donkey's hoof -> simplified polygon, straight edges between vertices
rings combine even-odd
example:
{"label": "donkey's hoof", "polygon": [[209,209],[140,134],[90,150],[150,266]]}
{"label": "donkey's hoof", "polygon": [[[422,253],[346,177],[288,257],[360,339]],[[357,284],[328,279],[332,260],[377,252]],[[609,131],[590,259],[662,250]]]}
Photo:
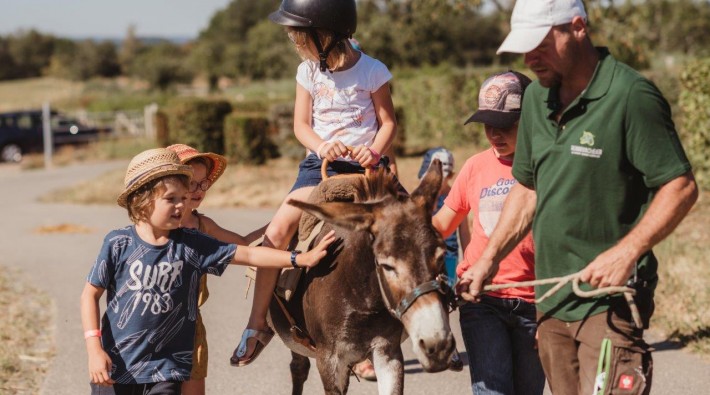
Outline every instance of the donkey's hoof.
{"label": "donkey's hoof", "polygon": [[448,369],[452,371],[458,372],[463,370],[464,365],[460,355],[457,350],[454,350],[454,351],[449,361],[449,364]]}

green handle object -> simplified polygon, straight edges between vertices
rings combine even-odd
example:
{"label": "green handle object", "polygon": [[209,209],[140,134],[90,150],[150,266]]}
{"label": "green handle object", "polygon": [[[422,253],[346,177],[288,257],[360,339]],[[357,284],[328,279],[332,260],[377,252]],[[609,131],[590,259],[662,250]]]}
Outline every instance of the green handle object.
{"label": "green handle object", "polygon": [[600,395],[604,394],[610,379],[609,375],[609,371],[611,367],[612,343],[609,338],[604,338],[601,345],[600,353],[598,363],[596,378],[592,395]]}

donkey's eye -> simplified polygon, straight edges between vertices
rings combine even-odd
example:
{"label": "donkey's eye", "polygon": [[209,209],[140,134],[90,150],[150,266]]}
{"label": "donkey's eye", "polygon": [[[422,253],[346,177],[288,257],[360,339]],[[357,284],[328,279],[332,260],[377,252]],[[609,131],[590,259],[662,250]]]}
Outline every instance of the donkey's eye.
{"label": "donkey's eye", "polygon": [[388,271],[395,271],[395,268],[391,265],[384,263],[379,264],[379,265],[383,270]]}

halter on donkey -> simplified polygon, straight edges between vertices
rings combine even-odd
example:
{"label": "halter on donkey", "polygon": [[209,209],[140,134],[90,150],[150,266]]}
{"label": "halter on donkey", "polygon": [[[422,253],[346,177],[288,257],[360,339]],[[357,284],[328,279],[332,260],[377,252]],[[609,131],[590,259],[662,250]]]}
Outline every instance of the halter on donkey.
{"label": "halter on donkey", "polygon": [[444,249],[443,241],[431,224],[432,211],[442,178],[440,165],[437,160],[410,197],[398,196],[396,178],[382,169],[366,176],[354,175],[332,178],[323,182],[311,197],[313,201],[335,185],[349,185],[354,192],[349,202],[290,203],[325,222],[321,235],[334,228],[341,241],[320,264],[303,275],[300,286],[286,304],[293,318],[309,334],[315,345],[315,352],[294,341],[289,331],[290,323],[274,300],[270,310],[270,318],[277,332],[292,351],[291,369],[295,394],[301,394],[310,366],[309,357],[315,357],[326,394],[347,393],[351,366],[369,356],[373,360],[378,379],[379,394],[402,394],[404,381],[403,358],[400,345],[405,329],[412,341],[413,351],[426,371],[437,372],[446,369],[456,345],[449,326],[447,305],[451,291],[442,277]]}

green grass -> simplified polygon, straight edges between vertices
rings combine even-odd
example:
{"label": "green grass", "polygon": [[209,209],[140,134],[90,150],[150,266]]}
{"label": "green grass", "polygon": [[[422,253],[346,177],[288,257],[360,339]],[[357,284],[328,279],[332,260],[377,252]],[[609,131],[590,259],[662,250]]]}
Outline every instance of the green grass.
{"label": "green grass", "polygon": [[0,309],[3,313],[3,317],[0,321],[0,394],[34,394],[39,393],[39,386],[53,354],[51,346],[52,330],[52,323],[54,306],[46,295],[27,285],[29,280],[21,276],[17,270],[3,267],[0,271]]}

